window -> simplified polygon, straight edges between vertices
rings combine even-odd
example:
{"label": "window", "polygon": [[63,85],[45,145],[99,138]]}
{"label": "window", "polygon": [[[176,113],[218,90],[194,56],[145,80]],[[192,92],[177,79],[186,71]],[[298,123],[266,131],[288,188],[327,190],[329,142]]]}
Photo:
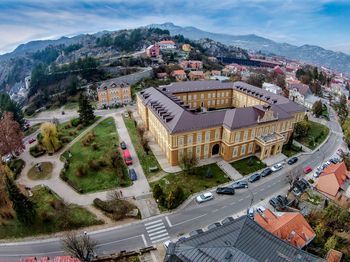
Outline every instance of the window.
{"label": "window", "polygon": [[248,153],[252,153],[253,147],[253,143],[250,143],[248,147]]}
{"label": "window", "polygon": [[233,148],[232,158],[233,157],[237,157],[238,153],[238,147],[237,146]]}
{"label": "window", "polygon": [[194,102],[193,105],[194,108],[198,107],[197,106],[197,102]]}
{"label": "window", "polygon": [[192,147],[189,147],[187,151],[187,155],[190,157],[192,157],[193,153]]}
{"label": "window", "polygon": [[205,141],[208,142],[210,141],[210,131],[207,131],[205,135]]}
{"label": "window", "polygon": [[213,92],[213,98],[217,97],[216,96],[215,92],[214,94]]}
{"label": "window", "polygon": [[254,139],[255,137],[255,129],[252,129],[251,132],[251,139]]}
{"label": "window", "polygon": [[201,133],[197,133],[197,143],[201,143],[202,141],[202,134]]}
{"label": "window", "polygon": [[204,94],[201,94],[201,99],[204,99]]}
{"label": "window", "polygon": [[183,149],[179,149],[178,152],[178,160],[181,160],[183,156]]}
{"label": "window", "polygon": [[225,95],[225,93],[223,91],[221,94],[221,97],[224,97]]}
{"label": "window", "polygon": [[197,95],[195,93],[193,96],[194,101],[195,100],[197,99]]}
{"label": "window", "polygon": [[224,104],[224,99],[222,99],[221,102],[221,104]]}
{"label": "window", "polygon": [[200,158],[201,152],[201,146],[197,146],[196,149],[196,157],[199,158]]}
{"label": "window", "polygon": [[240,132],[237,132],[235,138],[235,142],[239,142],[240,140]]}
{"label": "window", "polygon": [[208,97],[210,100],[211,96],[211,93],[208,93]]}
{"label": "window", "polygon": [[225,99],[225,103],[227,104],[228,103],[228,99]]}
{"label": "window", "polygon": [[208,155],[208,151],[209,147],[210,146],[206,145],[204,147],[204,154],[207,158]]}
{"label": "window", "polygon": [[193,136],[192,135],[188,135],[187,140],[188,145],[192,145],[193,141]]}
{"label": "window", "polygon": [[244,133],[244,140],[245,142],[248,138],[248,130],[245,130]]}
{"label": "window", "polygon": [[227,98],[229,96],[229,92],[227,90],[226,94]]}
{"label": "window", "polygon": [[188,99],[191,100],[192,99],[192,95],[188,95]]}
{"label": "window", "polygon": [[184,144],[184,137],[178,137],[178,144],[179,146],[183,146]]}
{"label": "window", "polygon": [[219,130],[215,130],[215,140],[219,139]]}
{"label": "window", "polygon": [[211,106],[211,101],[209,99],[208,104],[208,106]]}
{"label": "window", "polygon": [[246,145],[243,145],[241,148],[241,155],[245,155],[246,151]]}

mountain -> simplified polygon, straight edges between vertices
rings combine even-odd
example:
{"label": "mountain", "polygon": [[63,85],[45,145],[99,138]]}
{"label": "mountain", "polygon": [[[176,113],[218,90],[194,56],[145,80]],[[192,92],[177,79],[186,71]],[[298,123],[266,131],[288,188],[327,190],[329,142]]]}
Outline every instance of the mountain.
{"label": "mountain", "polygon": [[150,28],[157,28],[169,30],[170,34],[173,35],[181,34],[190,39],[194,40],[198,40],[202,38],[209,38],[223,43],[227,45],[233,45],[238,46],[244,49],[255,51],[261,51],[267,54],[273,54],[304,62],[327,67],[339,72],[342,72],[350,76],[350,55],[340,52],[331,51],[318,46],[308,45],[297,46],[286,43],[279,43],[269,39],[252,34],[244,35],[235,35],[215,33],[204,31],[194,27],[183,27],[175,25],[172,23],[166,23],[162,24],[153,24],[146,26]]}

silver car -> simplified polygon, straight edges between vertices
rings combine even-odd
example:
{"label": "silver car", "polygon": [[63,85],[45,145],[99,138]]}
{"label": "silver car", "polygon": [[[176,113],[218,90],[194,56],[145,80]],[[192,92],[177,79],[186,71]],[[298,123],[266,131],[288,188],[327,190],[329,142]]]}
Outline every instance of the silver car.
{"label": "silver car", "polygon": [[197,195],[196,201],[199,203],[201,203],[212,200],[214,198],[212,193],[211,192],[207,192],[202,194],[198,196]]}

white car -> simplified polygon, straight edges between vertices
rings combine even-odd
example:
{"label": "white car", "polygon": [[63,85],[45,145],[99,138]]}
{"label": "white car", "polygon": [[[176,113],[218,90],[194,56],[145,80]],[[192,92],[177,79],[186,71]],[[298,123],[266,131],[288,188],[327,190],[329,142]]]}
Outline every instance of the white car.
{"label": "white car", "polygon": [[263,206],[259,206],[255,209],[260,213],[264,213],[265,209]]}
{"label": "white car", "polygon": [[165,240],[164,245],[165,248],[166,250],[171,242],[170,240],[166,241]]}
{"label": "white car", "polygon": [[279,164],[275,164],[275,165],[271,167],[271,170],[274,172],[281,170],[283,167],[283,163],[277,163]]}
{"label": "white car", "polygon": [[196,200],[198,203],[202,203],[213,199],[214,198],[212,193],[211,192],[207,192],[202,194],[198,196],[197,196]]}

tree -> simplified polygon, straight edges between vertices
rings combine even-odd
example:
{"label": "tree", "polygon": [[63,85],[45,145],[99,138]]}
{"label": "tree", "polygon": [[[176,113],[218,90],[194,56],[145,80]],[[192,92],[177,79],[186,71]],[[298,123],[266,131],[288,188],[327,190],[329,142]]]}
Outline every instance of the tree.
{"label": "tree", "polygon": [[166,199],[166,206],[168,209],[172,209],[176,207],[176,199],[173,191],[170,191],[167,196]]}
{"label": "tree", "polygon": [[57,130],[55,124],[48,122],[46,122],[42,124],[40,128],[41,132],[42,138],[41,142],[45,148],[49,153],[53,153],[57,151],[61,148],[61,144],[58,138],[58,135]]}
{"label": "tree", "polygon": [[335,248],[337,244],[337,237],[334,235],[333,235],[329,238],[328,239],[325,244],[324,247],[327,252],[330,250]]}
{"label": "tree", "polygon": [[298,137],[306,137],[308,134],[310,127],[310,125],[308,121],[302,120],[304,121],[298,122],[295,126],[295,136]]}
{"label": "tree", "polygon": [[17,218],[20,222],[26,225],[30,225],[34,223],[36,218],[36,212],[34,204],[23,194],[22,194],[17,186],[13,180],[8,176],[6,176],[5,180],[7,192],[8,192],[9,198],[11,200],[13,209],[15,210]]}
{"label": "tree", "polygon": [[14,119],[18,122],[21,127],[23,127],[24,121],[22,112],[18,104],[12,100],[11,99],[9,95],[5,93],[0,93],[0,118],[2,118],[5,112],[12,112],[13,114]]}
{"label": "tree", "polygon": [[319,100],[317,101],[313,104],[312,111],[316,116],[317,117],[321,116],[323,111],[323,105],[321,101],[322,100]]}
{"label": "tree", "polygon": [[160,185],[158,184],[156,184],[153,188],[153,196],[155,199],[159,199],[164,196],[164,192]]}
{"label": "tree", "polygon": [[79,118],[81,123],[85,125],[87,125],[91,123],[95,118],[93,108],[90,103],[87,97],[83,94],[82,93],[79,99],[79,111],[78,109],[79,114]]}
{"label": "tree", "polygon": [[97,242],[89,237],[87,234],[81,235],[79,236],[73,233],[68,233],[66,237],[62,240],[62,245],[65,252],[73,257],[77,258],[84,262],[88,262],[92,260],[93,259],[95,254],[95,250],[97,246]]}
{"label": "tree", "polygon": [[350,119],[346,119],[343,124],[342,127],[345,138],[346,143],[349,145],[350,145]]}
{"label": "tree", "polygon": [[180,161],[180,165],[184,171],[188,174],[193,174],[196,166],[198,162],[197,158],[192,155],[193,156],[185,155],[185,154],[181,157]]}
{"label": "tree", "polygon": [[185,197],[185,194],[182,188],[183,187],[177,186],[173,194],[175,199],[175,204],[174,208],[179,206],[183,201]]}
{"label": "tree", "polygon": [[25,148],[23,142],[23,134],[20,128],[20,126],[18,122],[14,121],[13,117],[13,113],[5,112],[3,116],[0,120],[0,156],[6,155],[9,154],[13,155],[14,152],[21,152]]}
{"label": "tree", "polygon": [[344,122],[347,118],[349,113],[347,107],[347,99],[345,95],[344,94],[340,96],[339,102],[335,103],[334,108],[338,115],[341,123],[345,123]]}

